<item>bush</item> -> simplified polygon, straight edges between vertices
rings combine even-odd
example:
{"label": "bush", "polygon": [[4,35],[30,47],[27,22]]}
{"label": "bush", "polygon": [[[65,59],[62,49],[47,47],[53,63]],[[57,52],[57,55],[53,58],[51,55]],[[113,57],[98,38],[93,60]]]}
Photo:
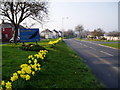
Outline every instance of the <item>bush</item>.
{"label": "bush", "polygon": [[45,48],[37,44],[24,44],[20,47],[22,50],[33,51],[46,50]]}

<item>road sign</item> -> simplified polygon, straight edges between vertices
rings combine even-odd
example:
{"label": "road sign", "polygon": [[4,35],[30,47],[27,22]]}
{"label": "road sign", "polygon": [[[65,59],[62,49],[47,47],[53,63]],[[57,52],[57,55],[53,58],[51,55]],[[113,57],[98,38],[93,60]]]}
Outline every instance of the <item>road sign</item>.
{"label": "road sign", "polygon": [[40,41],[39,29],[20,29],[20,42],[33,42]]}

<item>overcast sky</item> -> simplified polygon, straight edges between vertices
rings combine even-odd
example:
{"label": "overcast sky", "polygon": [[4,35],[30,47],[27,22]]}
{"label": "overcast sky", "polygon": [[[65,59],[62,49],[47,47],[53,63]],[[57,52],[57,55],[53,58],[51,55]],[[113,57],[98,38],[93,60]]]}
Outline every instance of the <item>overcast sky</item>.
{"label": "overcast sky", "polygon": [[[118,1],[120,0],[48,0],[50,1],[49,6],[49,22],[43,25],[43,29],[41,27],[39,24],[34,25],[32,28],[40,28],[40,31],[42,31],[42,30],[47,28],[51,30],[55,29],[57,30],[61,30],[62,28],[66,30],[68,29],[72,29],[74,30],[77,25],[81,24],[83,25],[85,30],[87,30],[91,31],[97,28],[101,28],[105,31],[107,32],[110,31],[118,30]],[[30,26],[32,21],[33,20],[25,20],[23,23],[25,22],[29,24],[26,25]],[[63,21],[63,25],[62,22],[62,18],[64,18]],[[66,18],[67,17],[69,18]]]}
{"label": "overcast sky", "polygon": [[[76,25],[82,24],[84,26],[85,30],[89,30],[91,31],[97,28],[101,28],[105,31],[107,32],[109,31],[118,30],[118,4],[117,0],[115,1],[117,2],[111,2],[116,0],[107,0],[103,2],[104,1],[98,2],[93,2],[94,0],[88,2],[86,1],[83,2],[82,0],[72,0],[68,1],[58,0],[59,1],[52,0],[50,4],[49,13],[50,20],[46,25],[45,23],[44,28],[49,28],[51,30],[55,29],[57,30],[61,30],[62,28],[66,30],[69,29],[73,29],[73,31]],[[63,21],[63,25],[62,22],[62,18],[64,18]],[[66,18],[67,17],[69,18]]]}

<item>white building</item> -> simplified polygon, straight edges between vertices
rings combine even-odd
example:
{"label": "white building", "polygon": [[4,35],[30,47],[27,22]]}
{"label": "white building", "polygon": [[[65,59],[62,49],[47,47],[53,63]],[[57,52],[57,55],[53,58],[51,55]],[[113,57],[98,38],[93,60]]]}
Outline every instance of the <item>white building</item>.
{"label": "white building", "polygon": [[115,36],[117,37],[111,36],[106,36],[106,39],[109,40],[120,40],[120,35],[119,37]]}
{"label": "white building", "polygon": [[54,29],[52,32],[53,32],[53,38],[58,38],[59,36],[59,32]]}
{"label": "white building", "polygon": [[47,39],[53,38],[53,32],[48,29],[45,29],[47,30],[42,31],[40,35],[42,37],[46,39]]}

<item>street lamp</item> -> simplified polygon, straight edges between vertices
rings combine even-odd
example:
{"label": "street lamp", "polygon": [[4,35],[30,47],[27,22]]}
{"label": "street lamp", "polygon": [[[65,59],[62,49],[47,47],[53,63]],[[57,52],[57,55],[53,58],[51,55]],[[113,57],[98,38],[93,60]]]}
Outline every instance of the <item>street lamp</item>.
{"label": "street lamp", "polygon": [[63,36],[64,38],[64,20],[69,18],[67,17],[62,17],[62,26]]}

